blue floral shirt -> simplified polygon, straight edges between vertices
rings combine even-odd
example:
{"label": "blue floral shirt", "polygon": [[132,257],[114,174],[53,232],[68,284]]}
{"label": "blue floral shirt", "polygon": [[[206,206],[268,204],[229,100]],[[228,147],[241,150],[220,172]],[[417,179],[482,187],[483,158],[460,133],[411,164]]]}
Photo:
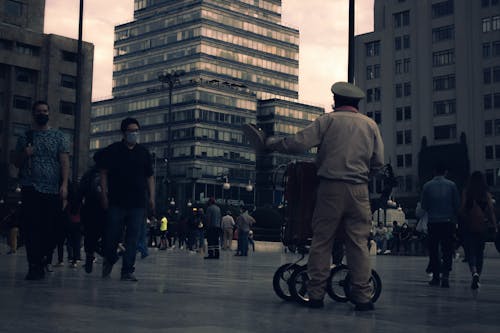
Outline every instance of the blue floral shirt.
{"label": "blue floral shirt", "polygon": [[[61,174],[60,153],[69,153],[69,145],[68,141],[62,132],[56,129],[49,129],[47,130],[33,130],[33,154],[30,161],[28,159],[20,169],[19,176],[21,186],[33,186],[35,190],[42,193],[55,194],[59,193],[61,178]],[[28,143],[27,132],[24,135],[19,137],[17,142],[16,149],[17,152],[23,152]]]}

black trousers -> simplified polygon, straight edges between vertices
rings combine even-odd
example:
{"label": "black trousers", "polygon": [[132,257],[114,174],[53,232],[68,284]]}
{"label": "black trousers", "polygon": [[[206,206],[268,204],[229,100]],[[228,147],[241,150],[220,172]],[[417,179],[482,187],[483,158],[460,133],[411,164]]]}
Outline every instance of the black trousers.
{"label": "black trousers", "polygon": [[99,241],[102,237],[105,223],[106,219],[106,214],[104,210],[99,207],[92,207],[84,206],[82,208],[82,212],[81,216],[83,225],[84,243],[84,249],[87,256],[93,257],[96,252],[100,252],[103,250],[98,247]]}
{"label": "black trousers", "polygon": [[[453,244],[454,238],[455,227],[454,223],[448,222],[442,222],[440,223],[428,223],[428,238],[430,266],[430,269],[436,279],[441,272],[446,277],[452,269]],[[442,256],[442,261],[439,255],[439,248],[441,248]]]}
{"label": "black trousers", "polygon": [[208,256],[210,257],[214,257],[218,258],[220,255],[219,244],[219,240],[220,228],[209,227],[207,230],[207,234]]}
{"label": "black trousers", "polygon": [[55,246],[55,221],[62,208],[61,202],[58,194],[51,194],[41,193],[37,191],[32,187],[24,187],[22,190],[22,230],[24,234],[27,255],[27,259],[31,269],[41,269],[45,263],[44,261],[51,253]]}

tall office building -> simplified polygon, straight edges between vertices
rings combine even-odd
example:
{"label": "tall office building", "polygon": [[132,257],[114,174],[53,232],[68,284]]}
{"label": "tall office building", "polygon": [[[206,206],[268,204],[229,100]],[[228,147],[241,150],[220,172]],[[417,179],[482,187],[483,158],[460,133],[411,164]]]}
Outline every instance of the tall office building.
{"label": "tall office building", "polygon": [[[240,128],[242,124],[256,122],[260,101],[274,99],[288,101],[279,109],[283,116],[293,120],[296,113],[283,111],[283,109],[313,112],[316,116],[324,112],[322,108],[304,106],[296,101],[298,97],[298,30],[281,25],[281,0],[135,0],[134,20],[115,27],[113,98],[94,103],[92,112],[91,151],[102,148],[121,138],[119,130],[120,121],[127,116],[136,117],[141,124],[141,141],[154,153],[158,192],[158,205],[162,210],[169,201],[175,201],[180,208],[188,202],[202,202],[211,195],[221,201],[255,203],[256,157]],[[297,127],[291,125],[278,131],[292,133]],[[223,183],[230,183],[230,189],[223,189]],[[299,123],[304,126],[300,119],[307,119],[300,112]],[[169,144],[169,128],[172,139]],[[170,173],[166,170],[170,162]]]}
{"label": "tall office building", "polygon": [[[15,185],[16,170],[12,165],[12,155],[18,136],[23,134],[30,128],[32,120],[31,109],[33,103],[38,100],[46,100],[50,107],[50,123],[52,127],[58,128],[66,134],[71,144],[71,152],[73,156],[74,116],[76,105],[77,40],[56,35],[43,33],[45,0],[0,0],[0,139],[2,143],[0,150],[0,191],[4,192]],[[80,126],[76,132],[80,139],[77,154],[88,156],[92,77],[93,65],[93,44],[83,43],[81,106],[82,111]],[[80,158],[77,172],[81,174],[87,167],[88,160]]]}
{"label": "tall office building", "polygon": [[[429,172],[422,174],[422,163],[430,164],[436,161],[419,160],[419,154],[429,148],[437,147],[434,153],[460,151],[460,156],[450,153],[443,157],[449,161],[465,162],[467,150],[471,169],[485,172],[489,185],[498,192],[500,187],[500,0],[469,1],[465,0],[375,0],[374,13],[374,32],[356,36],[356,81],[366,92],[367,97],[360,107],[380,125],[386,148],[386,158],[392,162],[399,180],[399,186],[395,192],[397,197],[417,197],[422,183],[428,180]],[[452,162],[448,165],[456,175],[461,172],[457,168],[465,168]],[[456,149],[461,142],[466,144],[466,149]]]}

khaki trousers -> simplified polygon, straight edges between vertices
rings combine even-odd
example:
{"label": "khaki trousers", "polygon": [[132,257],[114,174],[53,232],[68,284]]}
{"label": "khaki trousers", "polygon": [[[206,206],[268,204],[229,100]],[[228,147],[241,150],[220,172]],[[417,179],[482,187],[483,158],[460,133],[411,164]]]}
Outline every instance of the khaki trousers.
{"label": "khaki trousers", "polygon": [[223,232],[223,249],[231,249],[231,246],[233,238],[233,229],[224,229]]}
{"label": "khaki trousers", "polygon": [[18,232],[19,231],[18,227],[12,227],[9,232],[8,242],[12,252],[16,252],[17,248]]}
{"label": "khaki trousers", "polygon": [[337,228],[343,231],[343,238],[346,250],[346,255],[350,273],[352,290],[351,301],[362,303],[369,302],[372,290],[369,282],[371,270],[367,243],[371,227],[371,216],[368,189],[367,184],[352,184],[336,181],[321,180],[317,192],[317,200],[313,215],[312,226],[313,233],[308,265],[308,274],[310,278],[308,285],[308,294],[311,299],[324,299],[326,282],[329,277],[332,248]]}

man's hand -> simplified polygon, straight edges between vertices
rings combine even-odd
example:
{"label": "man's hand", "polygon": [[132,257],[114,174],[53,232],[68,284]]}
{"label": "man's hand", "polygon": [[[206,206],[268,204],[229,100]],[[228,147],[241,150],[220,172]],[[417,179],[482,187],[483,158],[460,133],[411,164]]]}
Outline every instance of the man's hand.
{"label": "man's hand", "polygon": [[59,192],[60,197],[62,201],[66,201],[68,196],[68,187],[67,183],[63,183],[60,187]]}

